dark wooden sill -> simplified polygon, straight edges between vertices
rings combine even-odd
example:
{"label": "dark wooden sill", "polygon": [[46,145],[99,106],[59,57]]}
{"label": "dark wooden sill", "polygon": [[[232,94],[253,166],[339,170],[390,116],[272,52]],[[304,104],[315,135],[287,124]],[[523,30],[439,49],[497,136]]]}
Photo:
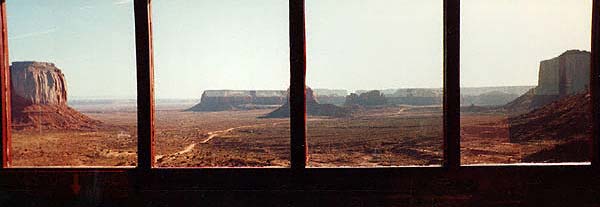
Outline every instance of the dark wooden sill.
{"label": "dark wooden sill", "polygon": [[[76,202],[108,201],[120,203],[126,203],[135,198],[140,202],[162,201],[168,203],[186,203],[190,201],[218,201],[222,199],[235,199],[221,202],[235,202],[237,198],[249,202],[262,202],[280,204],[294,201],[298,201],[304,204],[314,202],[326,204],[347,204],[345,198],[365,204],[391,201],[398,202],[411,202],[417,200],[426,204],[476,203],[501,204],[555,201],[549,204],[600,203],[600,172],[588,165],[575,166],[469,166],[450,171],[440,167],[366,168],[311,168],[300,171],[284,168],[256,169],[234,169],[230,168],[214,169],[155,169],[148,171],[128,169],[4,169],[0,173],[0,206],[3,199],[20,200],[29,196],[54,202],[63,201]],[[189,200],[179,200],[184,194]],[[78,186],[79,190],[75,191],[73,186]]]}

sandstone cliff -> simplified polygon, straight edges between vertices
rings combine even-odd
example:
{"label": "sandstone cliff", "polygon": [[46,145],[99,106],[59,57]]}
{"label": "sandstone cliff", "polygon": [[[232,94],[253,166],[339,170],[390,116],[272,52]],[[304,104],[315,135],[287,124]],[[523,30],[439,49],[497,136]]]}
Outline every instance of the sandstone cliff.
{"label": "sandstone cliff", "polygon": [[566,96],[575,94],[582,91],[586,90],[589,84],[590,76],[590,63],[591,53],[586,51],[570,50],[565,52],[558,57],[548,60],[542,61],[540,64],[538,86],[535,91],[536,95]]}
{"label": "sandstone cliff", "polygon": [[346,99],[345,105],[349,106],[353,105],[366,106],[379,106],[387,104],[387,100],[384,94],[377,90],[372,90],[358,95],[355,93],[353,93],[347,96]]}
{"label": "sandstone cliff", "polygon": [[524,114],[509,118],[510,136],[510,140],[513,142],[547,139],[569,139],[576,135],[585,135],[589,136],[591,133],[591,122],[592,118],[591,113],[591,101],[589,92],[566,97]]}
{"label": "sandstone cliff", "polygon": [[397,89],[394,93],[390,94],[385,94],[387,99],[387,104],[402,105],[413,105],[417,106],[430,105],[439,105],[442,103],[443,91],[442,89],[413,88],[412,88],[406,88],[402,89]]}
{"label": "sandstone cliff", "polygon": [[502,106],[509,103],[514,100],[520,97],[521,94],[514,94],[508,93],[501,91],[493,91],[473,96],[465,95],[461,95],[461,105],[466,106]]}
{"label": "sandstone cliff", "polygon": [[585,51],[570,50],[553,59],[542,61],[540,64],[538,85],[504,107],[512,116],[507,120],[511,142],[528,142],[537,141],[544,142],[550,140],[559,144],[523,158],[522,162],[570,162],[589,161],[590,156],[592,108],[588,88],[590,76],[590,53]]}
{"label": "sandstone cliff", "polygon": [[523,162],[578,162],[589,161],[592,132],[592,112],[591,98],[589,93],[582,93],[580,94],[568,96],[527,113],[514,117],[509,118],[508,123],[511,142],[530,142],[533,140],[552,140],[559,141],[560,144],[528,156],[524,158]]}
{"label": "sandstone cliff", "polygon": [[343,105],[346,99],[347,94],[348,96],[348,92],[347,90],[339,89],[330,89],[320,88],[318,89],[313,89],[314,94],[321,104],[326,104]]}
{"label": "sandstone cliff", "polygon": [[57,129],[88,129],[95,128],[100,122],[92,119],[67,106],[67,92],[65,76],[53,63],[33,62],[15,62],[10,66],[11,78],[11,98],[12,126],[16,129],[34,128]]}
{"label": "sandstone cliff", "polygon": [[578,94],[586,91],[588,87],[590,78],[590,63],[591,55],[589,51],[569,50],[557,57],[549,60],[545,60],[540,63],[538,82],[538,86],[505,106],[506,109],[515,113],[520,113],[539,108],[567,96]]}
{"label": "sandstone cliff", "polygon": [[[333,104],[323,104],[319,103],[312,89],[307,87],[306,90],[306,105],[307,115],[312,116],[322,116],[339,117],[343,117],[350,116],[351,112],[349,109],[337,106]],[[285,104],[272,112],[264,116],[263,118],[281,118],[290,117],[290,109],[289,102],[286,102]]]}
{"label": "sandstone cliff", "polygon": [[12,97],[21,99],[25,104],[60,105],[66,105],[67,101],[67,93],[64,74],[52,63],[30,62],[15,62],[11,67]]}
{"label": "sandstone cliff", "polygon": [[275,108],[283,105],[286,101],[286,91],[269,90],[255,91],[231,90],[208,90],[203,92],[200,103],[199,103],[186,111],[215,111],[238,110],[243,110],[263,108]]}

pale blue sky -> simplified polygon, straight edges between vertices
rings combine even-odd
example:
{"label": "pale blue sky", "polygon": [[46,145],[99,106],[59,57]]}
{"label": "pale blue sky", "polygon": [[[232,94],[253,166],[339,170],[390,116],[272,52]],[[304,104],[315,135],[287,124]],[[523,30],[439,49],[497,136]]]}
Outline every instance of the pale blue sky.
{"label": "pale blue sky", "polygon": [[125,0],[8,0],[7,5],[7,14],[9,37],[9,57],[11,61],[31,60],[53,62],[62,70],[66,77],[69,98],[78,97],[135,97],[136,91],[135,74],[135,52],[133,11],[131,1]]}
{"label": "pale blue sky", "polygon": [[[214,89],[285,89],[289,83],[288,0],[153,0],[157,98],[199,98],[203,90]],[[442,0],[307,0],[307,19],[308,85],[315,88],[372,89],[418,87],[442,87]],[[8,5],[10,61],[33,60],[54,62],[62,69],[68,80],[69,97],[135,97],[135,67],[133,13],[131,0],[8,0]],[[554,57],[568,49],[590,49],[591,0],[462,0],[462,86],[536,85],[539,61]]]}
{"label": "pale blue sky", "polygon": [[592,0],[462,0],[461,45],[461,86],[523,85],[537,85],[537,79],[540,61],[556,57],[568,49],[581,49],[589,51],[591,43],[591,17]]}

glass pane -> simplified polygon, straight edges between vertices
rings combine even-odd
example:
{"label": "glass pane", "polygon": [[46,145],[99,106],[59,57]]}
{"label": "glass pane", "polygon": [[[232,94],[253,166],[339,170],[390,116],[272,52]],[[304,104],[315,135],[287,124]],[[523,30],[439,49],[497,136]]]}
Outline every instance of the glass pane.
{"label": "glass pane", "polygon": [[8,19],[12,104],[12,145],[11,154],[13,167],[35,166],[134,166],[136,162],[137,123],[136,100],[136,80],[133,9],[132,1],[50,1],[21,0],[7,2],[7,21]]}
{"label": "glass pane", "polygon": [[282,110],[281,116],[268,117],[267,115],[285,105],[287,101],[287,89],[289,85],[289,57],[288,6],[287,1],[267,0],[245,1],[196,1],[171,0],[153,2],[153,14],[156,72],[155,76],[156,90],[156,165],[160,167],[284,167],[289,166],[289,111]]}
{"label": "glass pane", "polygon": [[312,88],[307,99],[308,121],[309,167],[337,167],[341,166],[364,167],[413,165],[441,165],[442,155],[442,140],[443,24],[442,0],[408,1],[386,0],[352,0],[348,1],[320,0],[307,2],[307,85]]}
{"label": "glass pane", "polygon": [[591,107],[588,89],[590,73],[591,0],[568,1],[560,0],[531,0],[521,1],[491,0],[487,1],[463,0],[462,5],[461,69],[462,103],[461,112],[462,164],[586,162],[590,160],[591,122]]}

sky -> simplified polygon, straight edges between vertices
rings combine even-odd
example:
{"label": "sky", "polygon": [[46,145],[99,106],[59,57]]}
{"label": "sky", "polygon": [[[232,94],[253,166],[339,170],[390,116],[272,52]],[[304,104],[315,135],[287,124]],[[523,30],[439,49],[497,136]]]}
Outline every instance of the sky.
{"label": "sky", "polygon": [[[153,0],[153,18],[155,69],[155,89],[157,98],[199,98],[204,90],[223,89],[270,89],[285,90],[289,84],[288,0]],[[442,0],[306,0],[307,29],[307,85],[314,88],[329,88],[355,90],[364,89],[409,88],[442,88],[443,54]],[[136,98],[133,4],[131,0],[17,0],[7,2],[9,41],[9,56],[11,61],[29,60],[54,62],[66,75],[69,98]],[[536,85],[539,61],[555,57],[569,49],[590,50],[591,16],[591,0],[462,0],[461,13],[461,85],[467,87],[513,85]]]}
{"label": "sky", "polygon": [[462,0],[461,29],[461,86],[517,85],[537,85],[539,66],[540,61],[556,57],[570,49],[591,50],[591,26],[592,0]]}
{"label": "sky", "polygon": [[9,58],[11,62],[18,61],[34,61],[53,62],[60,68],[65,75],[67,83],[68,98],[86,97],[97,98],[131,98],[136,96],[135,67],[135,45],[133,8],[131,0],[8,0],[7,5],[7,14],[9,42]]}

